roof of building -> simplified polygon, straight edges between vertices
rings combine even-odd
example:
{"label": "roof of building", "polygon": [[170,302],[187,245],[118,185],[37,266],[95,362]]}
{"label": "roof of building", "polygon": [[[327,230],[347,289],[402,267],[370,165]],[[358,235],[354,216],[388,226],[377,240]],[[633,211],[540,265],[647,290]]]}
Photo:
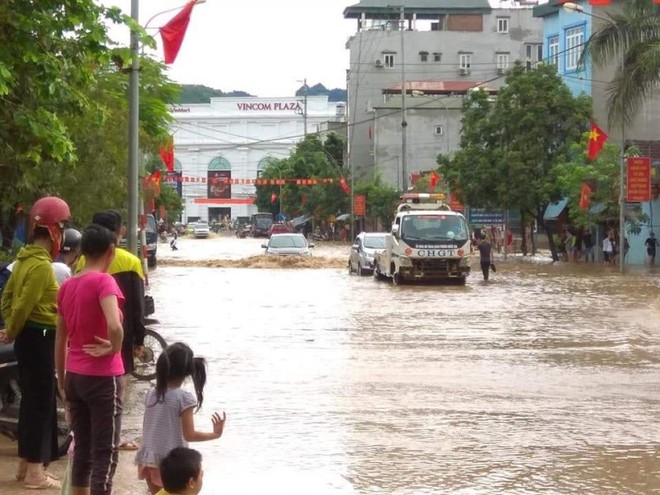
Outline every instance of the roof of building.
{"label": "roof of building", "polygon": [[455,13],[487,13],[492,11],[489,0],[398,0],[398,5],[393,5],[391,0],[360,0],[359,3],[349,6],[344,11],[344,18],[359,18],[363,12],[368,15],[382,16],[387,15],[391,16],[399,11],[400,7],[403,6],[405,12],[410,14],[415,13],[419,16]]}
{"label": "roof of building", "polygon": [[[490,88],[485,84],[474,81],[458,80],[450,81],[406,81],[406,93],[416,92],[420,92],[427,95],[436,94],[466,94],[470,89],[483,88],[490,94],[497,93],[497,89]],[[400,94],[402,85],[398,83],[382,90],[383,94]]]}
{"label": "roof of building", "polygon": [[562,8],[561,4],[564,3],[564,0],[549,0],[544,3],[539,2],[538,6],[534,7],[533,12],[533,17],[543,17],[552,14],[556,13]]}

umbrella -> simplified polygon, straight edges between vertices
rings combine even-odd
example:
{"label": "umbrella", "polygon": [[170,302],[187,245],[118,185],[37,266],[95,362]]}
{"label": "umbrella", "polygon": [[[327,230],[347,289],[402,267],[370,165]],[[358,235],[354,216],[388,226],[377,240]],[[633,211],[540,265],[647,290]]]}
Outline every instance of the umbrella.
{"label": "umbrella", "polygon": [[338,216],[336,218],[337,221],[349,221],[351,218],[351,214],[346,213]]}

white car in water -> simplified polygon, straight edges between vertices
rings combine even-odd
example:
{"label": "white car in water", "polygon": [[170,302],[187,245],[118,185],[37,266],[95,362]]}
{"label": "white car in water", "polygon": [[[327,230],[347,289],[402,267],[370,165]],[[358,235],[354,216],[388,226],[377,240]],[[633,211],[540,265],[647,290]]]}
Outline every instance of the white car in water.
{"label": "white car in water", "polygon": [[311,256],[310,248],[314,247],[314,244],[309,244],[303,234],[297,233],[285,233],[281,234],[272,234],[267,243],[263,243],[261,247],[265,249],[265,255],[286,256]]}
{"label": "white car in water", "polygon": [[195,238],[209,238],[210,232],[209,225],[205,222],[198,222],[193,225],[193,234]]}
{"label": "white car in water", "polygon": [[373,273],[374,265],[374,258],[377,251],[385,249],[385,241],[386,233],[371,233],[361,232],[356,238],[351,248],[351,252],[349,256],[348,266],[350,274],[355,273],[360,275]]}

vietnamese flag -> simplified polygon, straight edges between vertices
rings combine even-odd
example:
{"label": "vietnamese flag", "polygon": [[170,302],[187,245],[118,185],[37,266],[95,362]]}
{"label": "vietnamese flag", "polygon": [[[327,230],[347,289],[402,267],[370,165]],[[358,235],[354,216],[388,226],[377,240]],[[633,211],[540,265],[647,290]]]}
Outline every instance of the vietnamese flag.
{"label": "vietnamese flag", "polygon": [[430,187],[431,189],[435,188],[438,183],[440,179],[440,176],[434,171],[433,171],[430,176]]}
{"label": "vietnamese flag", "polygon": [[182,10],[175,15],[169,22],[159,29],[163,41],[164,59],[165,64],[170,64],[174,63],[179,51],[186,33],[187,28],[190,20],[191,12],[197,0],[191,0],[184,6]]}
{"label": "vietnamese flag", "polygon": [[599,154],[608,138],[607,134],[599,128],[596,124],[592,123],[591,128],[589,134],[589,140],[588,145],[587,156],[589,160],[594,160]]}
{"label": "vietnamese flag", "polygon": [[[594,6],[604,6],[609,5],[611,4],[611,0],[589,0],[589,5]],[[657,4],[658,2],[658,0],[654,0],[656,1]],[[564,3],[566,2],[561,2]]]}
{"label": "vietnamese flag", "polygon": [[173,146],[172,137],[170,136],[167,141],[165,145],[161,145],[159,148],[159,153],[162,161],[166,168],[168,172],[174,172],[174,150]]}
{"label": "vietnamese flag", "polygon": [[590,198],[592,191],[590,187],[587,183],[582,183],[580,198],[579,203],[579,207],[584,210],[589,209]]}
{"label": "vietnamese flag", "polygon": [[348,194],[350,193],[350,188],[345,179],[346,178],[341,178],[339,181],[340,186],[345,193]]}

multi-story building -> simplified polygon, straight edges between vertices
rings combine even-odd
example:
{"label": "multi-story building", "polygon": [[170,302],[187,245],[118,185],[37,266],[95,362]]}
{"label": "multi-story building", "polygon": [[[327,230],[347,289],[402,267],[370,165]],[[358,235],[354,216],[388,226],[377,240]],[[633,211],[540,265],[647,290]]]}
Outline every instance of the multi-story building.
{"label": "multi-story building", "polygon": [[[405,81],[406,95],[412,96],[415,88],[431,82],[464,88],[482,83],[495,89],[503,84],[505,71],[517,60],[533,65],[542,58],[542,33],[540,20],[533,18],[531,8],[537,1],[459,0],[403,0],[391,3],[383,0],[362,0],[357,4],[347,7],[344,12],[344,18],[357,20],[357,33],[346,43],[350,53],[350,68],[348,72],[348,129],[349,165],[353,167],[357,178],[371,178],[377,171],[394,185],[402,186],[403,177],[397,180],[404,161],[408,177],[416,171],[434,168],[436,155],[456,149],[459,119],[452,103],[451,111],[442,100],[435,105],[425,105],[436,111],[406,111],[407,136],[431,132],[431,137],[420,138],[424,143],[418,143],[411,137],[404,160],[400,149],[397,155],[392,141],[400,142],[391,123],[381,125],[380,119],[396,120],[392,115],[397,100],[401,109],[401,99],[387,101],[383,94],[400,93]],[[377,137],[377,132],[387,130],[388,138]],[[382,144],[389,149],[375,149]],[[416,91],[417,96],[424,96],[424,92]],[[399,135],[402,120],[399,114]]]}
{"label": "multi-story building", "polygon": [[[608,134],[610,140],[621,146],[622,140],[621,124],[616,122],[608,123],[608,88],[621,61],[615,59],[604,66],[596,66],[588,59],[580,63],[584,43],[590,38],[591,34],[609,20],[607,14],[621,8],[622,0],[614,0],[610,6],[591,6],[587,0],[579,0],[575,2],[583,12],[565,9],[561,0],[550,0],[534,8],[534,16],[543,21],[543,55],[549,63],[554,64],[566,84],[576,96],[583,93],[592,97],[593,105],[593,117],[598,126]],[[626,145],[633,145],[639,148],[642,155],[651,157],[652,163],[656,173],[652,180],[660,185],[660,140],[658,134],[660,123],[660,97],[651,94],[645,101],[634,122],[625,126],[625,135]],[[639,235],[629,235],[630,249],[627,262],[634,264],[642,264],[646,256],[646,251],[643,244],[650,230],[658,231],[660,224],[657,213],[660,209],[660,202],[657,197],[651,201],[637,205],[651,220],[648,225],[644,225]],[[554,208],[554,214],[559,215],[561,208]],[[601,228],[599,234],[602,239],[605,229]],[[567,199],[559,204],[565,208]],[[619,220],[612,219],[613,224]],[[657,192],[657,187],[651,190]]]}
{"label": "multi-story building", "polygon": [[344,122],[345,103],[328,102],[327,96],[310,96],[306,98],[300,97],[266,98],[250,97],[227,97],[211,98],[210,104],[192,104],[176,106],[171,109],[174,120],[171,127],[174,138],[175,156],[175,173],[168,174],[171,185],[180,185],[179,190],[185,203],[183,222],[219,219],[226,216],[233,218],[250,215],[258,210],[254,204],[255,192],[254,182],[269,160],[286,158],[307,133],[323,131],[333,126],[328,122]]}

